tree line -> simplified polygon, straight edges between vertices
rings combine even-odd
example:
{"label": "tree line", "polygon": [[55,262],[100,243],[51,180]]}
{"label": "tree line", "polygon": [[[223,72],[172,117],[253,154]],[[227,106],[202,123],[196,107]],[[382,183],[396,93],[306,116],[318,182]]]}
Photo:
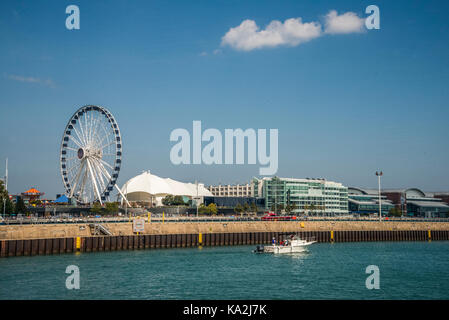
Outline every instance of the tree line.
{"label": "tree line", "polygon": [[22,198],[23,197],[18,197],[16,204],[15,204],[10,200],[8,192],[6,189],[2,180],[0,180],[0,204],[1,208],[0,212],[3,214],[4,211],[6,215],[17,214],[29,214],[29,211]]}
{"label": "tree line", "polygon": [[257,213],[257,209],[258,210],[256,205],[254,202],[250,204],[246,203],[245,202],[242,206],[239,202],[234,209],[234,212],[238,214],[255,213],[253,214]]}

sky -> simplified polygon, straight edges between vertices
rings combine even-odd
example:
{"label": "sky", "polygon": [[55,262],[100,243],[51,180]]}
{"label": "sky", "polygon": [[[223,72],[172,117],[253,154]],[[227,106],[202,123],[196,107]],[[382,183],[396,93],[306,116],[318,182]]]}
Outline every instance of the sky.
{"label": "sky", "polygon": [[[9,157],[9,191],[16,194],[35,186],[51,199],[64,191],[59,168],[59,147],[66,123],[79,107],[89,104],[104,106],[112,112],[119,124],[123,140],[123,163],[118,182],[120,186],[130,178],[147,169],[157,175],[187,182],[198,180],[206,184],[245,183],[258,174],[260,165],[173,165],[170,160],[170,151],[174,144],[169,138],[173,129],[184,128],[192,133],[192,121],[200,120],[204,129],[215,128],[223,132],[228,128],[279,129],[279,166],[276,176],[297,178],[318,177],[340,182],[347,186],[377,187],[376,170],[383,170],[382,185],[386,188],[416,187],[428,191],[449,191],[448,109],[449,89],[449,3],[445,1],[298,1],[233,0],[163,1],[42,1],[1,0],[0,5],[0,173],[3,177],[5,159]],[[380,29],[369,30],[364,26],[365,8],[373,3],[380,8]],[[80,10],[80,30],[66,29],[66,6],[76,4]]]}

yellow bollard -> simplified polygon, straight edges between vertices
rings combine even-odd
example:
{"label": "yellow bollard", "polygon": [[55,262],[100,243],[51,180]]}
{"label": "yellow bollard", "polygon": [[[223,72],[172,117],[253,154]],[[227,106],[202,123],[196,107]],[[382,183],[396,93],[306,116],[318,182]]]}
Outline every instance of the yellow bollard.
{"label": "yellow bollard", "polygon": [[163,211],[162,220],[163,225],[165,221],[165,214]]}
{"label": "yellow bollard", "polygon": [[332,242],[334,242],[334,231],[331,231],[330,235],[331,241]]}
{"label": "yellow bollard", "polygon": [[80,237],[76,237],[76,248],[77,250],[81,250],[81,239]]}
{"label": "yellow bollard", "polygon": [[431,241],[431,230],[428,230],[428,240]]}
{"label": "yellow bollard", "polygon": [[151,221],[151,214],[149,211],[148,216],[148,223],[152,222]]}
{"label": "yellow bollard", "polygon": [[198,240],[199,244],[202,244],[202,233],[199,233],[199,237]]}
{"label": "yellow bollard", "polygon": [[305,227],[304,222],[300,222],[300,227],[303,228]]}

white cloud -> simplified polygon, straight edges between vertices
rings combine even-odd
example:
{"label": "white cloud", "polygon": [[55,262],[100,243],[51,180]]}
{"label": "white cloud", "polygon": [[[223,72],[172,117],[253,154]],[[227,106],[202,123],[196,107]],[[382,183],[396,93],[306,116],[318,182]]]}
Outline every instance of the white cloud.
{"label": "white cloud", "polygon": [[21,82],[31,83],[35,83],[51,87],[53,87],[55,86],[54,82],[50,79],[43,79],[26,76],[14,75],[8,75],[8,77],[9,79]]}
{"label": "white cloud", "polygon": [[326,15],[325,20],[325,33],[332,34],[344,34],[362,32],[364,29],[364,19],[359,17],[353,12],[347,12],[343,14],[338,15],[337,11],[333,10]]}
{"label": "white cloud", "polygon": [[316,22],[303,23],[301,18],[286,19],[284,23],[276,20],[271,21],[264,30],[260,30],[255,21],[251,20],[245,20],[238,26],[230,29],[222,38],[222,46],[228,45],[235,49],[246,51],[268,47],[276,47],[282,45],[295,46],[313,39],[319,37],[322,33],[320,24]]}
{"label": "white cloud", "polygon": [[271,21],[265,29],[261,30],[254,20],[244,20],[239,26],[229,29],[227,33],[222,37],[221,46],[229,46],[237,50],[248,51],[269,47],[286,46],[295,46],[319,37],[325,34],[340,34],[362,32],[364,24],[364,19],[358,17],[354,12],[347,12],[338,16],[337,11],[331,10],[325,17],[325,31],[323,32],[320,22],[312,22],[304,23],[300,17],[287,19],[283,23],[276,20]]}

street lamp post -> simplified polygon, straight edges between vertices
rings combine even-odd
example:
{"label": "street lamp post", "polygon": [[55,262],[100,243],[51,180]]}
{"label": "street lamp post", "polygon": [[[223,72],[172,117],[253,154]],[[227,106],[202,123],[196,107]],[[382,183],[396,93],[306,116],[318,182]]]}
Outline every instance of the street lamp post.
{"label": "street lamp post", "polygon": [[381,206],[382,208],[381,201],[381,184],[380,180],[383,173],[382,171],[376,171],[376,175],[378,178],[378,188],[379,204],[379,221],[381,221]]}
{"label": "street lamp post", "polygon": [[276,183],[274,184],[275,188],[274,194],[275,198],[275,202],[274,200],[275,204],[274,202],[275,206],[275,212],[273,213],[277,214],[277,185]]}
{"label": "street lamp post", "polygon": [[127,193],[127,184],[129,183],[126,183],[125,190],[126,195],[125,202],[126,207],[125,208],[125,217],[127,217],[128,208],[128,204],[127,197],[128,196]]}
{"label": "street lamp post", "polygon": [[196,216],[198,219],[198,205],[199,207],[198,200],[199,202],[198,195],[198,182],[197,180],[195,181],[196,187]]}

